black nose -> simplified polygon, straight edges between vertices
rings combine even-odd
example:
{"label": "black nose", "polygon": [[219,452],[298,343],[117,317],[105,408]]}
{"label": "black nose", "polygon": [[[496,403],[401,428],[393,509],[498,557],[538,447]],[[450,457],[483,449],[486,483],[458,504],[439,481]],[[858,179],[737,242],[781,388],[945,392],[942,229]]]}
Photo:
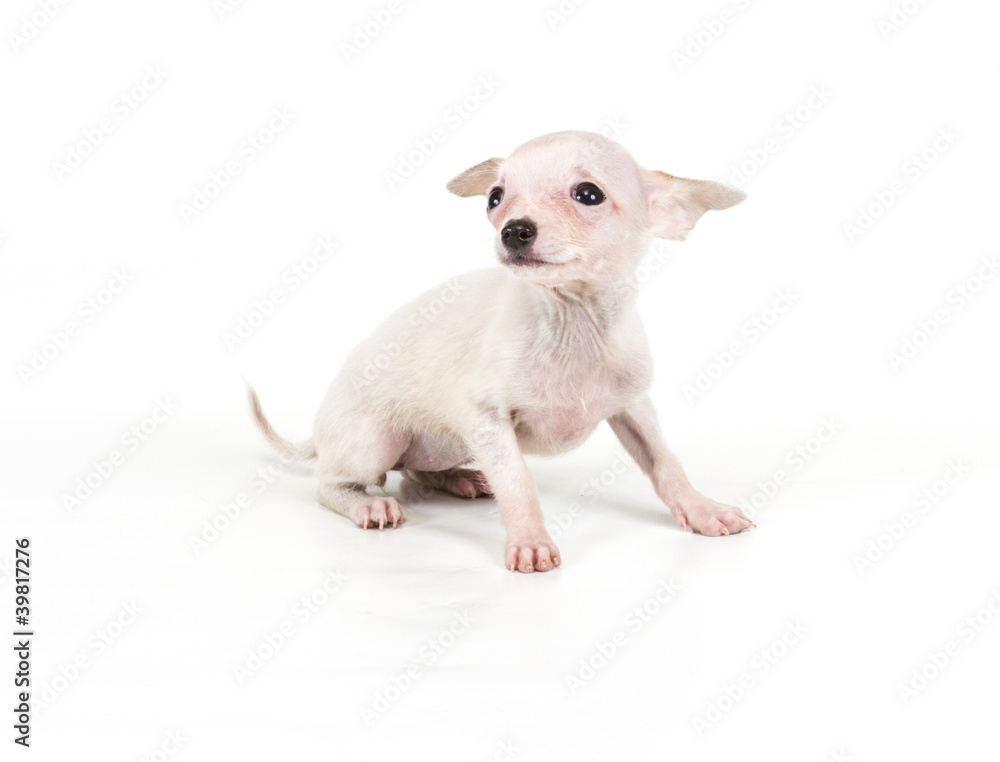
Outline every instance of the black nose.
{"label": "black nose", "polygon": [[511,220],[505,225],[501,232],[501,239],[505,247],[512,252],[519,252],[528,246],[534,239],[537,233],[536,225],[526,218]]}

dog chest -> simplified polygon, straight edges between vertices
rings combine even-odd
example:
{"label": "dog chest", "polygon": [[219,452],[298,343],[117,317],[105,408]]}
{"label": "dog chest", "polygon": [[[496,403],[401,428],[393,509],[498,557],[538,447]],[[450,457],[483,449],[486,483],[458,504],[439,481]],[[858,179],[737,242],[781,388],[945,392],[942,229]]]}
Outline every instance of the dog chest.
{"label": "dog chest", "polygon": [[642,374],[626,369],[591,370],[585,373],[559,373],[558,369],[542,366],[531,372],[526,394],[512,414],[513,423],[523,452],[539,454],[555,454],[579,445],[590,435],[600,422],[627,406],[628,402],[642,391]]}

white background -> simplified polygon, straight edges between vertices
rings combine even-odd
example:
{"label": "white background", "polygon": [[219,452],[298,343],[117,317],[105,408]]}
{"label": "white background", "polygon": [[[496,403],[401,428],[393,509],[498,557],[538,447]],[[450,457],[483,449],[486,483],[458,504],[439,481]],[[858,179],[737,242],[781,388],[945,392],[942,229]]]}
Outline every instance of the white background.
{"label": "white background", "polygon": [[[3,623],[13,607],[13,537],[33,538],[34,759],[404,758],[485,759],[544,759],[662,758],[931,759],[972,753],[986,737],[998,666],[997,557],[999,277],[983,263],[997,257],[997,8],[988,2],[800,4],[785,0],[685,4],[657,9],[646,3],[407,3],[240,3],[33,3],[17,0],[3,9],[0,93],[0,322],[3,326]],[[275,461],[245,413],[240,373],[253,380],[276,427],[292,439],[307,436],[316,404],[347,351],[400,302],[455,274],[493,262],[483,200],[450,197],[443,184],[462,169],[555,129],[607,130],[648,168],[742,185],[746,203],[703,218],[688,242],[658,245],[639,297],[658,368],[654,395],[667,436],[697,486],[718,499],[756,505],[756,531],[716,540],[680,532],[605,429],[576,454],[532,463],[550,522],[559,522],[563,567],[549,575],[513,576],[502,569],[503,535],[492,502],[412,498],[403,530],[365,534],[315,504],[310,471],[289,469],[263,483],[253,474]],[[296,632],[242,685],[234,670],[288,619]],[[918,695],[905,701],[898,688],[952,639],[959,650]],[[348,580],[304,621],[292,609],[333,570]],[[224,341],[277,288],[285,300],[235,349]],[[241,169],[198,215],[182,211],[232,159]],[[567,681],[620,630],[627,638],[581,688]],[[759,657],[796,621],[809,630],[762,675]],[[309,266],[320,235],[337,241],[337,251],[293,291],[288,271]],[[785,291],[795,302],[755,340],[745,326]],[[363,713],[411,667],[420,674],[373,722]],[[431,664],[426,650],[467,610],[473,621]],[[278,110],[293,116],[260,152],[245,149]],[[94,315],[82,307],[123,270],[129,283]],[[137,440],[127,434],[164,401],[177,410]],[[71,510],[66,499],[87,476],[102,483]],[[206,550],[191,547],[212,520],[226,526]],[[628,612],[646,604],[657,612],[633,632]],[[358,37],[374,14],[391,20],[368,41]],[[683,390],[703,372],[716,376],[694,399]],[[681,585],[667,604],[653,598],[662,579]],[[696,725],[713,705],[728,708],[704,733]],[[876,219],[858,236],[847,230],[868,207]],[[754,683],[728,705],[725,696],[746,672]],[[122,455],[107,478],[91,475],[116,452]],[[411,156],[418,165],[399,183],[389,179]],[[232,521],[221,506],[249,497]],[[981,632],[961,624],[983,610]],[[743,353],[720,372],[732,343]],[[441,142],[413,157],[435,130]],[[895,364],[908,340],[920,348]]]}

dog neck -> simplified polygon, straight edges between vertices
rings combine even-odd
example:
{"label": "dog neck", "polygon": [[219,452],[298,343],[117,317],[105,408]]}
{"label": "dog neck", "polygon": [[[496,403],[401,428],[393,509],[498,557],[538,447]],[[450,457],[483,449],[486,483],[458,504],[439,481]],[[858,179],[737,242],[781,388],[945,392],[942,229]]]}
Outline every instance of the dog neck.
{"label": "dog neck", "polygon": [[553,349],[557,355],[576,355],[589,356],[606,354],[618,341],[619,331],[626,317],[635,311],[635,290],[629,283],[608,278],[600,282],[586,281],[572,281],[556,285],[524,284],[531,287],[542,304],[544,316],[556,345]]}
{"label": "dog neck", "polygon": [[613,326],[620,318],[623,313],[631,308],[635,301],[635,290],[632,280],[610,275],[599,281],[571,281],[554,285],[543,286],[552,301],[568,309],[576,309],[585,314],[594,325],[602,329]]}

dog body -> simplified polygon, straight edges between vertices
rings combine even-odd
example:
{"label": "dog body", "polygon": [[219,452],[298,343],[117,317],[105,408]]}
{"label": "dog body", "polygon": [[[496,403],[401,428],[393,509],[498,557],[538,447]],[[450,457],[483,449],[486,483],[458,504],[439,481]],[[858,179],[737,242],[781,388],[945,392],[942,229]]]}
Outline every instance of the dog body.
{"label": "dog body", "polygon": [[[647,388],[651,378],[651,362],[641,324],[631,302],[628,316],[604,317],[605,327],[587,310],[588,305],[513,279],[499,268],[469,272],[445,286],[459,293],[447,308],[447,318],[430,322],[419,317],[430,314],[433,303],[440,302],[441,288],[433,289],[397,311],[353,351],[328,392],[317,419],[314,441],[320,453],[345,437],[340,423],[332,424],[339,410],[391,423],[409,445],[388,468],[443,471],[472,461],[470,423],[501,411],[513,426],[521,453],[555,455],[580,444],[602,420],[623,407]],[[407,347],[418,345],[434,351],[406,352]],[[372,357],[382,357],[381,367],[371,365]]]}
{"label": "dog body", "polygon": [[717,183],[684,179],[642,169],[622,147],[596,134],[571,132],[543,136],[520,147],[506,160],[492,159],[465,171],[448,185],[459,196],[487,195],[489,218],[498,232],[496,250],[503,267],[473,271],[426,293],[394,312],[374,333],[351,352],[317,412],[312,440],[296,446],[280,438],[266,422],[253,389],[249,393],[258,425],[286,457],[318,457],[319,501],[363,526],[399,525],[404,513],[395,498],[370,495],[368,488],[383,486],[388,470],[402,470],[406,477],[466,497],[495,495],[508,536],[505,561],[511,571],[547,571],[560,563],[558,550],[546,531],[536,491],[522,454],[554,455],[580,445],[605,419],[650,480],[679,523],[707,535],[733,534],[753,525],[738,509],[715,503],[694,490],[660,436],[652,403],[646,393],[653,379],[650,349],[635,305],[634,272],[654,237],[683,239],[702,212],[738,204],[744,194]]}

